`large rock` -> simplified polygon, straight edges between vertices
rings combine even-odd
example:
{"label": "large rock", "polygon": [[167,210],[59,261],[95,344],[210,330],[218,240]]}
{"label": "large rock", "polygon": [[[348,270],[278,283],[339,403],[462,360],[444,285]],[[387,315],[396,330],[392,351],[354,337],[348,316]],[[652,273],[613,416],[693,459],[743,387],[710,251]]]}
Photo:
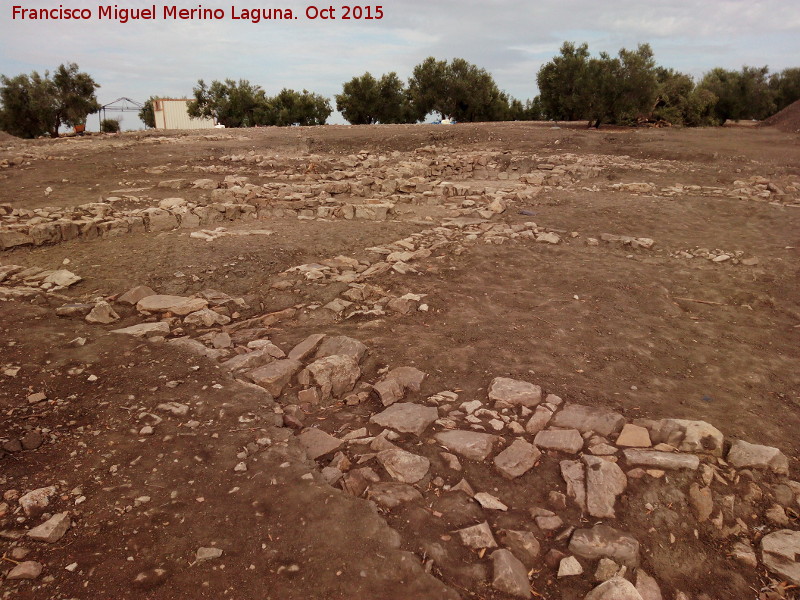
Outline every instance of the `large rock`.
{"label": "large rock", "polygon": [[367,494],[368,499],[385,508],[394,508],[403,503],[422,500],[423,496],[417,489],[410,485],[398,482],[378,482],[370,485]]}
{"label": "large rock", "polygon": [[628,479],[616,463],[595,456],[585,455],[581,458],[586,466],[586,501],[589,514],[594,517],[601,518],[615,518],[614,506],[617,498],[626,488]]}
{"label": "large rock", "polygon": [[156,322],[154,323],[144,323],[120,329],[113,330],[109,333],[128,335],[138,338],[147,338],[159,336],[167,336],[170,332],[169,324],[165,322]]}
{"label": "large rock", "polygon": [[258,368],[247,373],[247,377],[256,384],[266,389],[275,398],[279,397],[282,392],[284,387],[290,382],[292,377],[302,368],[302,364],[298,361],[290,359],[284,359],[275,361],[265,366]]}
{"label": "large rock", "polygon": [[593,560],[605,557],[613,560],[630,568],[638,566],[639,562],[639,542],[630,535],[603,524],[599,524],[589,529],[579,529],[574,532],[569,543],[570,552],[584,558]]}
{"label": "large rock", "polygon": [[332,355],[316,360],[305,368],[298,378],[302,385],[315,385],[321,388],[321,399],[325,401],[331,397],[338,397],[352,390],[361,374],[357,357],[352,355]]}
{"label": "large rock", "polygon": [[542,390],[540,386],[523,381],[502,377],[496,377],[491,383],[488,392],[489,399],[495,403],[495,407],[500,408],[508,408],[518,406],[533,407],[539,404],[542,399]]}
{"label": "large rock", "polygon": [[392,478],[404,483],[412,484],[418,482],[427,474],[431,464],[427,458],[408,452],[399,448],[391,448],[378,453],[377,458]]}
{"label": "large rock", "polygon": [[296,437],[305,451],[309,459],[313,460],[331,453],[341,447],[343,442],[337,438],[317,428],[309,428]]}
{"label": "large rock", "polygon": [[184,316],[203,309],[207,307],[208,303],[205,299],[156,294],[144,297],[137,302],[136,306],[137,310],[144,312],[159,313],[169,312],[175,315]]}
{"label": "large rock", "polygon": [[779,449],[772,447],[761,445],[752,444],[741,440],[736,440],[732,445],[727,457],[728,462],[737,468],[753,468],[770,470],[778,474],[784,475],[788,475],[788,459]]}
{"label": "large rock", "polygon": [[412,433],[418,436],[422,434],[438,417],[438,410],[434,407],[428,407],[410,403],[399,403],[390,406],[382,412],[373,416],[370,421],[382,427],[387,427],[403,433]]}
{"label": "large rock", "polygon": [[491,454],[494,445],[498,440],[497,436],[489,434],[469,431],[457,430],[439,432],[435,435],[435,439],[446,448],[468,459],[479,461],[483,461]]}
{"label": "large rock", "polygon": [[522,475],[532,468],[541,455],[541,452],[533,445],[522,439],[516,439],[513,443],[497,455],[494,459],[495,466],[502,475],[509,479],[513,479]]}
{"label": "large rock", "polygon": [[761,541],[762,561],[769,570],[796,585],[800,585],[800,531],[782,529],[766,535]]}
{"label": "large rock", "polygon": [[555,414],[550,423],[551,426],[576,429],[582,433],[591,431],[605,437],[621,430],[625,423],[625,418],[620,414],[604,408],[575,404],[569,404]]}
{"label": "large rock", "polygon": [[338,355],[345,355],[354,357],[360,363],[367,351],[367,347],[362,342],[346,336],[335,336],[326,338],[319,346],[315,357],[319,359],[329,356]]}
{"label": "large rock", "polygon": [[27,536],[35,540],[50,543],[54,543],[61,539],[71,526],[71,518],[67,512],[56,514],[47,521],[32,529],[27,532]]}
{"label": "large rock", "polygon": [[676,419],[664,419],[653,423],[650,428],[652,441],[656,443],[666,443],[685,452],[706,453],[721,457],[723,448],[723,434],[717,429],[705,421],[699,421]]}
{"label": "large rock", "polygon": [[585,600],[643,600],[641,596],[632,583],[621,577],[614,577],[596,587],[586,595]]}
{"label": "large rock", "polygon": [[549,429],[538,432],[534,439],[534,444],[540,448],[574,454],[578,452],[582,449],[584,441],[579,431],[575,429],[553,430]]}
{"label": "large rock", "polygon": [[503,549],[498,549],[491,554],[491,558],[493,565],[493,580],[492,585],[496,589],[516,597],[525,598],[530,598],[531,594],[529,581],[526,567],[509,550]]}
{"label": "large rock", "polygon": [[686,454],[665,452],[654,450],[626,449],[622,451],[629,466],[639,466],[660,469],[678,469],[697,470],[700,462],[698,456],[691,454]]}

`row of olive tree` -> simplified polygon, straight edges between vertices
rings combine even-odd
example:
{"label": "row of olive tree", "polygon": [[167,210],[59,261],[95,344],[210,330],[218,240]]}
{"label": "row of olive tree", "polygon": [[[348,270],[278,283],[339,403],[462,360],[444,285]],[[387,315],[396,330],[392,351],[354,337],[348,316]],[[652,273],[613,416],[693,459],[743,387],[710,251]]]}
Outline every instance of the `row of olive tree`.
{"label": "row of olive tree", "polygon": [[[304,90],[300,92],[285,88],[275,96],[269,98],[261,87],[244,80],[235,81],[228,79],[223,82],[214,80],[209,86],[203,80],[199,80],[197,85],[193,90],[194,99],[188,103],[188,112],[190,116],[212,118],[218,123],[230,128],[248,127],[252,126],[320,125],[325,123],[332,111],[329,100],[317,94]],[[138,115],[147,127],[155,127],[155,119],[153,103],[158,97],[150,97]]]}
{"label": "row of olive tree", "polygon": [[336,95],[336,106],[346,120],[352,124],[397,123],[414,123],[422,120],[431,112],[460,121],[472,121],[532,120],[540,117],[537,105],[530,101],[525,105],[500,90],[493,78],[487,71],[457,57],[449,62],[430,57],[415,67],[406,85],[393,71],[376,79],[369,71],[344,83],[341,94]]}
{"label": "row of olive tree", "polygon": [[88,115],[99,111],[100,107],[94,91],[100,87],[89,75],[80,71],[77,63],[61,64],[52,75],[46,71],[43,76],[34,71],[31,75],[23,74],[10,78],[4,75],[0,76],[0,129],[18,137],[33,138],[47,134],[57,138],[61,125],[72,127],[84,124]]}
{"label": "row of olive tree", "polygon": [[[744,67],[739,71],[714,68],[696,83],[691,76],[657,65],[649,44],[639,45],[636,50],[621,49],[614,58],[604,52],[593,58],[586,44],[563,43],[559,54],[540,68],[537,77],[540,95],[523,103],[501,91],[488,71],[457,57],[449,62],[430,57],[415,67],[411,76],[405,84],[393,71],[377,79],[368,72],[343,84],[342,93],[335,96],[336,107],[351,124],[416,123],[432,113],[463,121],[537,120],[588,120],[596,126],[604,123],[631,124],[641,119],[659,119],[690,126],[720,124],[726,120],[763,119],[800,99],[800,67],[770,74],[768,68]],[[100,86],[73,63],[60,66],[51,76],[49,72],[0,78],[0,129],[21,137],[57,136],[61,125],[74,126],[85,123],[86,117],[100,109],[94,92]],[[330,100],[316,93],[286,89],[271,97],[247,80],[227,80],[206,85],[202,79],[194,89],[188,112],[194,117],[211,117],[228,128],[267,125],[323,125],[332,112]],[[152,97],[138,115],[147,126],[155,126]]]}
{"label": "row of olive tree", "polygon": [[592,58],[586,44],[578,45],[565,41],[558,55],[539,69],[537,80],[540,92],[539,105],[545,118],[559,120],[589,120],[597,126],[602,123],[631,124],[642,118],[663,119],[672,123],[691,126],[720,124],[729,119],[762,119],[782,109],[800,98],[800,69],[794,68],[770,75],[767,67],[744,67],[739,71],[716,68],[709,72],[697,83],[689,75],[659,66],[655,62],[652,50],[648,44],[642,44],[634,51],[622,49],[615,58],[603,52]]}

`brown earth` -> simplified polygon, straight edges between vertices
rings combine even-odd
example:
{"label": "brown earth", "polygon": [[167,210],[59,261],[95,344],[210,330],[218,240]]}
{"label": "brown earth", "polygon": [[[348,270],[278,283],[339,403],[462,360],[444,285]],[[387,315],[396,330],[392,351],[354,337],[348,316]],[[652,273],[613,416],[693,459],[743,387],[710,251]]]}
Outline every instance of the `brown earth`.
{"label": "brown earth", "polygon": [[800,100],[798,100],[783,109],[774,115],[766,119],[762,122],[762,126],[767,126],[774,127],[782,131],[790,133],[800,133]]}
{"label": "brown earth", "polygon": [[[263,332],[286,352],[311,333],[351,336],[370,348],[361,379],[375,383],[383,366],[413,365],[429,375],[414,402],[443,390],[458,390],[459,402],[484,398],[491,379],[501,376],[530,381],[570,402],[610,408],[630,419],[704,419],[732,439],[779,447],[789,458],[791,478],[800,476],[800,399],[799,138],[773,128],[737,129],[585,130],[581,124],[500,124],[495,125],[330,127],[228,131],[215,135],[143,133],[16,143],[0,159],[26,159],[0,171],[0,201],[15,208],[68,207],[136,188],[142,207],[175,195],[201,203],[201,190],[157,188],[158,181],[199,178],[224,155],[258,153],[292,169],[339,160],[363,150],[389,159],[425,157],[414,150],[431,146],[441,152],[494,152],[523,157],[603,157],[606,168],[572,185],[553,186],[491,218],[514,227],[531,221],[560,233],[563,242],[554,246],[522,238],[499,244],[467,243],[419,262],[417,275],[387,273],[372,281],[393,295],[423,294],[430,311],[342,321],[325,310],[305,310]],[[42,447],[1,457],[0,490],[26,491],[54,484],[60,490],[48,511],[71,511],[76,526],[56,545],[21,542],[46,569],[39,581],[0,583],[3,598],[446,598],[444,586],[421,570],[436,542],[447,552],[432,563],[432,574],[464,598],[511,598],[491,587],[491,561],[459,545],[454,530],[486,519],[494,529],[534,529],[526,507],[547,505],[549,490],[564,491],[555,455],[512,483],[499,478],[491,464],[464,460],[464,472],[446,471],[437,445],[403,436],[404,447],[426,457],[449,486],[465,477],[475,488],[499,495],[512,510],[491,514],[425,478],[424,501],[386,510],[325,485],[316,463],[305,458],[279,413],[296,400],[296,383],[278,401],[239,384],[212,360],[106,332],[142,321],[135,311],[120,309],[122,321],[106,327],[54,316],[63,300],[38,298],[28,302],[0,302],[0,366],[21,366],[16,377],[0,375],[0,441],[20,437],[28,430],[47,430]],[[445,213],[438,206],[413,205],[385,222],[283,218],[225,223],[228,230],[270,229],[273,235],[197,240],[180,229],[0,252],[0,264],[70,269],[85,280],[62,293],[76,300],[115,296],[138,284],[161,293],[191,295],[209,287],[246,299],[252,316],[335,299],[347,285],[295,285],[281,292],[271,287],[287,268],[338,256],[375,257],[367,250],[437,226]],[[757,597],[752,590],[773,584],[763,566],[745,567],[728,559],[729,540],[719,538],[708,523],[666,527],[655,522],[639,496],[667,497],[690,476],[671,475],[652,484],[631,480],[612,526],[633,532],[644,548],[642,562],[669,600],[681,589],[693,600]],[[374,396],[361,404],[306,408],[303,423],[340,435],[365,426],[381,404]],[[532,570],[532,588],[544,598],[581,599],[593,586],[589,561],[584,576],[559,579],[544,561]],[[735,182],[757,177],[778,187],[771,200],[711,195],[687,186],[737,188]],[[151,437],[136,434],[157,405],[172,400],[192,407],[187,418],[164,417]],[[653,250],[585,241],[605,233],[652,238]],[[720,262],[678,255],[696,248],[719,249],[737,259]],[[0,510],[0,531],[28,529],[32,521]],[[226,163],[229,173],[270,181],[255,164]],[[215,545],[225,551],[220,559],[194,564],[196,548]],[[566,542],[546,532],[539,537],[543,548],[566,551]],[[591,527],[574,507],[558,513],[566,523]],[[631,193],[612,184],[653,183],[651,193]],[[246,472],[233,472],[241,452],[250,444]],[[28,408],[28,394],[45,391],[49,400]],[[0,535],[0,548],[7,554],[16,543]],[[750,524],[756,532],[775,528],[759,519]],[[686,187],[679,193],[662,191],[678,183]],[[738,262],[746,257],[759,259],[752,267]]]}

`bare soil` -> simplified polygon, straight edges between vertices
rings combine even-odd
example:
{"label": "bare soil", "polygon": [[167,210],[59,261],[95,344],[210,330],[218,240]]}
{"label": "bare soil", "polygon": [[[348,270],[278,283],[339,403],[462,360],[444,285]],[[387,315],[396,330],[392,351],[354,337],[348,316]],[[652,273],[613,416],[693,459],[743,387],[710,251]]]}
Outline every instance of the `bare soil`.
{"label": "bare soil", "polygon": [[[734,188],[736,181],[759,176],[785,189],[800,181],[800,137],[772,128],[585,130],[584,124],[499,124],[227,130],[224,134],[142,133],[30,142],[4,139],[0,159],[24,156],[24,163],[0,170],[0,201],[15,208],[68,207],[138,188],[144,206],[175,195],[200,202],[201,190],[158,188],[160,180],[212,178],[197,169],[220,164],[220,156],[256,152],[285,165],[322,164],[363,151],[380,156],[414,156],[423,147],[542,156],[604,156],[612,164],[596,177],[543,192],[491,218],[513,226],[532,221],[560,232],[565,242],[554,246],[526,239],[500,244],[478,243],[419,262],[417,275],[383,274],[373,283],[394,294],[425,294],[426,312],[345,321],[315,313],[272,325],[265,334],[286,352],[311,333],[351,336],[370,348],[362,379],[373,383],[384,366],[412,365],[429,374],[420,392],[408,396],[417,402],[441,390],[458,390],[460,402],[485,397],[490,380],[502,376],[531,381],[564,400],[615,409],[629,420],[671,418],[706,420],[732,439],[779,447],[789,458],[791,478],[800,476],[800,267],[800,193],[789,191],[777,202],[713,196],[689,189],[679,195],[658,192],[673,185]],[[510,512],[482,516],[473,503],[459,504],[428,481],[424,501],[381,510],[325,485],[316,465],[290,444],[262,452],[243,474],[232,471],[243,448],[261,438],[285,442],[297,433],[283,427],[278,403],[242,388],[214,362],[159,344],[107,335],[108,330],[141,322],[135,311],[121,312],[122,321],[106,327],[54,316],[62,301],[0,302],[0,364],[21,366],[18,376],[0,376],[0,441],[34,429],[48,432],[41,448],[0,457],[0,490],[26,491],[54,484],[60,489],[47,512],[72,511],[75,528],[53,546],[0,539],[0,551],[22,543],[46,569],[37,582],[0,582],[3,598],[443,598],[444,586],[403,565],[401,550],[426,561],[431,540],[444,544],[450,560],[437,562],[431,573],[464,598],[511,598],[491,587],[491,562],[458,544],[453,530],[487,518],[494,529],[529,527],[528,505],[546,506],[549,490],[564,490],[555,459],[501,488]],[[78,299],[116,296],[139,284],[163,294],[191,295],[209,287],[246,300],[253,315],[333,300],[346,284],[271,288],[284,269],[341,255],[364,257],[368,250],[438,225],[440,213],[423,205],[384,222],[282,218],[224,224],[229,230],[270,229],[273,235],[197,240],[182,229],[19,249],[0,254],[0,264],[70,269],[85,279],[62,294]],[[670,600],[679,589],[696,598],[756,598],[754,590],[770,584],[766,571],[731,563],[727,543],[706,530],[676,529],[677,545],[664,540],[670,531],[652,522],[637,494],[646,484],[632,481],[615,527],[635,531],[644,548],[643,564]],[[303,422],[338,435],[363,427],[382,406],[374,397],[358,406],[312,407]],[[478,490],[500,485],[492,465],[465,461],[462,474],[445,470],[437,445],[402,438],[452,486],[464,477]],[[584,577],[559,580],[544,562],[532,575],[532,587],[544,598],[579,599],[592,589],[591,566]],[[139,436],[140,415],[169,400],[190,405],[195,429],[165,414],[152,437]],[[718,249],[759,259],[755,266],[675,256],[694,248]],[[653,250],[585,242],[604,233],[652,238]],[[238,162],[229,171],[266,184],[263,168]],[[613,183],[652,182],[654,193],[636,194],[609,188]],[[225,550],[219,559],[194,565],[196,548],[214,545]],[[0,510],[0,531],[27,526]],[[26,396],[44,391],[49,400],[29,410]],[[669,477],[652,488],[665,493],[685,479]],[[546,533],[541,547],[565,550],[565,543]],[[575,509],[561,513],[563,521],[586,527]],[[383,518],[401,535],[399,551]]]}

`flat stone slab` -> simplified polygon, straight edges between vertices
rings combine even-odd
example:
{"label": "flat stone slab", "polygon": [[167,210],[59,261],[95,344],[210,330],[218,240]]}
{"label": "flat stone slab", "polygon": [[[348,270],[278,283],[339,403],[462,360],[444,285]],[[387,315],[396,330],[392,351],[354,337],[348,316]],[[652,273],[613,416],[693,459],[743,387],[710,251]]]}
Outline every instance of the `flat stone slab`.
{"label": "flat stone slab", "polygon": [[136,307],[138,311],[160,313],[169,312],[179,316],[185,316],[189,314],[206,308],[209,304],[206,300],[198,298],[192,298],[177,296],[156,294],[144,297],[137,302]]}
{"label": "flat stone slab", "polygon": [[559,463],[562,477],[566,483],[567,489],[567,495],[572,498],[582,511],[587,510],[586,501],[586,495],[585,472],[584,464],[576,460],[563,460]]}
{"label": "flat stone slab", "polygon": [[394,508],[403,503],[422,500],[423,496],[417,489],[410,485],[398,482],[378,482],[370,485],[367,494],[368,499],[385,508]]}
{"label": "flat stone slab", "polygon": [[474,494],[473,498],[484,508],[490,510],[508,511],[508,506],[506,505],[496,497],[486,492],[481,492]]}
{"label": "flat stone slab", "polygon": [[490,527],[486,521],[485,522],[459,530],[457,532],[463,544],[468,547],[479,550],[485,548],[496,548],[497,544],[495,540]]}
{"label": "flat stone slab", "polygon": [[628,447],[648,448],[652,445],[649,432],[647,428],[628,423],[623,428],[616,441],[617,446]]}
{"label": "flat stone slab", "polygon": [[377,454],[377,458],[392,478],[403,483],[411,484],[416,483],[422,479],[428,472],[431,464],[427,458],[408,452],[399,448],[393,448],[381,451]]}
{"label": "flat stone slab", "polygon": [[314,334],[310,335],[298,344],[289,352],[288,357],[295,360],[303,361],[314,352],[322,341],[327,336],[324,334]]}
{"label": "flat stone slab", "polygon": [[483,461],[491,454],[494,445],[498,440],[497,436],[489,434],[477,432],[458,430],[452,430],[435,434],[435,439],[444,447],[468,459],[479,461]]}
{"label": "flat stone slab", "polygon": [[438,410],[434,407],[430,407],[419,405],[412,403],[397,403],[388,407],[384,411],[373,416],[370,421],[382,427],[387,427],[403,433],[412,433],[419,437],[438,417]]}
{"label": "flat stone slab", "polygon": [[342,355],[353,356],[359,363],[367,352],[367,348],[362,342],[346,336],[335,336],[324,339],[318,348],[315,357],[317,359],[335,355]]}
{"label": "flat stone slab", "polygon": [[705,421],[674,419],[663,419],[652,423],[651,429],[651,439],[657,443],[666,443],[684,452],[705,453],[717,456],[722,456],[724,436],[719,430]]}
{"label": "flat stone slab", "polygon": [[733,443],[726,459],[736,468],[753,468],[770,470],[778,474],[788,475],[788,459],[779,449],[767,446],[752,444],[742,440],[738,440]]}
{"label": "flat stone slab", "polygon": [[67,512],[56,514],[47,521],[33,528],[27,532],[27,536],[35,540],[50,543],[54,543],[62,538],[71,526],[71,518]]}
{"label": "flat stone slab", "polygon": [[556,413],[550,422],[551,426],[576,429],[582,433],[592,431],[606,437],[621,430],[625,423],[625,418],[620,414],[604,408],[575,404],[568,404]]}
{"label": "flat stone slab", "polygon": [[337,438],[317,428],[309,428],[296,437],[304,449],[309,459],[314,460],[325,455],[333,452],[342,446],[343,442]]}
{"label": "flat stone slab", "polygon": [[541,452],[533,445],[522,439],[516,439],[514,442],[501,452],[494,459],[494,464],[498,471],[505,477],[509,479],[513,479],[522,475],[532,468],[541,455]]}
{"label": "flat stone slab", "polygon": [[122,294],[117,300],[117,302],[133,306],[137,304],[142,299],[149,296],[157,295],[156,292],[147,286],[137,286]]}
{"label": "flat stone slab", "polygon": [[525,426],[525,430],[532,435],[536,434],[547,426],[553,415],[553,411],[544,406],[541,405],[536,407],[535,411]]}
{"label": "flat stone slab", "polygon": [[690,454],[663,452],[655,450],[625,449],[623,453],[627,463],[630,466],[640,466],[661,469],[678,469],[697,470],[701,461],[696,455]]}
{"label": "flat stone slab", "polygon": [[247,373],[247,377],[253,382],[267,390],[275,398],[279,397],[286,385],[290,382],[292,377],[303,367],[301,362],[291,359],[281,359],[253,370]]}
{"label": "flat stone slab", "polygon": [[25,561],[20,563],[13,567],[6,577],[7,580],[32,580],[37,578],[42,573],[43,567],[41,563],[34,561]]}
{"label": "flat stone slab", "polygon": [[138,338],[148,338],[158,336],[167,336],[170,332],[169,324],[165,322],[156,322],[154,323],[144,323],[120,329],[113,330],[109,333],[128,335]]}
{"label": "flat stone slab", "polygon": [[516,406],[534,407],[540,403],[542,399],[542,390],[540,386],[532,384],[528,382],[502,377],[496,377],[491,383],[488,392],[488,397],[495,403],[495,407],[500,408],[508,408]]}
{"label": "flat stone slab", "polygon": [[765,566],[771,571],[788,580],[795,585],[800,585],[800,531],[784,529],[765,535],[761,542],[762,558]]}
{"label": "flat stone slab", "polygon": [[579,431],[575,429],[555,430],[548,429],[538,432],[534,439],[534,444],[540,448],[574,454],[580,451],[583,447],[584,441]]}
{"label": "flat stone slab", "polygon": [[586,466],[586,501],[589,514],[594,517],[601,518],[615,518],[614,506],[617,498],[627,488],[627,478],[625,474],[616,463],[595,456],[585,455],[581,458]]}
{"label": "flat stone slab", "polygon": [[639,562],[639,542],[629,534],[605,525],[599,524],[590,529],[578,529],[573,533],[569,545],[569,551],[578,556],[591,560],[599,559],[605,557],[613,560],[630,568],[638,566]]}
{"label": "flat stone slab", "polygon": [[539,564],[541,561],[540,555],[541,547],[539,542],[533,533],[523,530],[503,530],[500,535],[501,544],[506,547],[529,568]]}
{"label": "flat stone slab", "polygon": [[42,283],[47,283],[62,287],[69,287],[81,281],[81,277],[67,270],[56,270],[43,279]]}
{"label": "flat stone slab", "polygon": [[198,563],[216,559],[221,557],[224,553],[222,549],[211,547],[200,547],[196,552],[195,558]]}
{"label": "flat stone slab", "polygon": [[569,556],[564,558],[560,561],[557,576],[559,578],[579,575],[583,573],[583,568],[574,556]]}
{"label": "flat stone slab", "polygon": [[[222,367],[231,371],[242,370],[252,370],[266,365],[274,361],[279,358],[276,354],[275,349],[279,350],[276,346],[269,344],[270,345],[244,354],[237,355],[221,363]],[[281,356],[284,353],[280,352]]]}

